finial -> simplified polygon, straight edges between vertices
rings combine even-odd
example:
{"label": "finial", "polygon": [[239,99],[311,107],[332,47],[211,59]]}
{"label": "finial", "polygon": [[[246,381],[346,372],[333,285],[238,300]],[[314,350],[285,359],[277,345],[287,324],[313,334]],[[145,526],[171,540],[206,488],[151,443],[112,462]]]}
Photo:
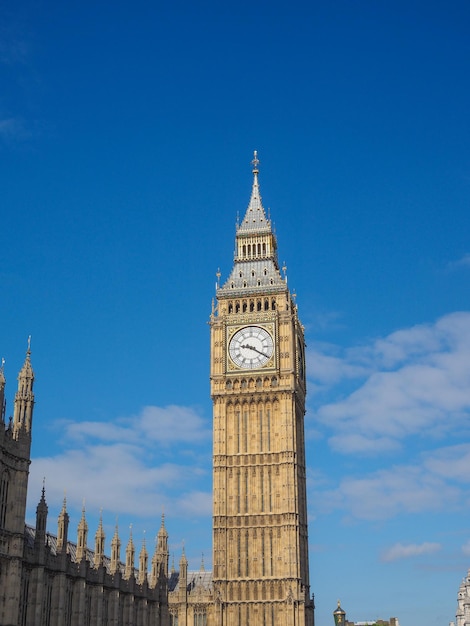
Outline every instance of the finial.
{"label": "finial", "polygon": [[27,354],[30,354],[31,350],[31,335],[29,335],[28,338],[28,343]]}
{"label": "finial", "polygon": [[220,285],[220,280],[221,274],[220,269],[219,267],[216,273],[217,280],[216,284],[216,288],[218,289]]}
{"label": "finial", "polygon": [[258,167],[258,166],[260,162],[257,156],[257,152],[255,149],[254,153],[254,157],[251,163],[253,166],[253,170],[252,170],[254,174],[259,172]]}
{"label": "finial", "polygon": [[46,498],[45,497],[45,479],[46,481],[45,477],[43,477],[42,494],[42,499]]}
{"label": "finial", "polygon": [[205,571],[204,560],[204,552],[202,552],[201,565],[201,571]]}
{"label": "finial", "polygon": [[1,362],[1,366],[0,368],[3,373],[4,370],[5,358],[3,357],[2,356]]}

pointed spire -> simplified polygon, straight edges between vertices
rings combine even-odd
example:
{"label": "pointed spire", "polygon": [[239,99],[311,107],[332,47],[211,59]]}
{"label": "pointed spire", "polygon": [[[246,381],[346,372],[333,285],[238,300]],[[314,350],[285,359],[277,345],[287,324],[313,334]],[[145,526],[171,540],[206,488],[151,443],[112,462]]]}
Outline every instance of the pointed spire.
{"label": "pointed spire", "polygon": [[204,554],[202,551],[201,562],[200,571],[203,572],[205,571],[204,558]]}
{"label": "pointed spire", "polygon": [[182,555],[179,563],[180,569],[180,580],[184,579],[185,580],[187,579],[188,563],[188,561],[185,554],[185,548],[184,543],[183,541],[182,551]]}
{"label": "pointed spire", "polygon": [[45,498],[45,478],[43,478],[43,483],[40,501],[37,506],[36,513],[36,541],[44,543],[45,538],[47,521],[48,507]]}
{"label": "pointed spire", "polygon": [[262,204],[259,187],[258,178],[259,169],[258,168],[259,162],[256,149],[254,152],[254,159],[252,160],[253,170],[253,182],[250,200],[245,216],[241,224],[237,230],[238,233],[244,233],[256,232],[258,233],[271,232],[271,225],[266,216],[266,214]]}
{"label": "pointed spire", "polygon": [[225,297],[230,297],[266,294],[267,287],[271,293],[278,292],[286,293],[286,284],[280,274],[277,256],[277,242],[275,233],[263,207],[258,183],[259,163],[257,152],[255,150],[253,162],[253,184],[249,204],[242,222],[237,226],[235,243],[234,264],[230,275],[224,284],[216,289],[216,295],[218,300]]}
{"label": "pointed spire", "polygon": [[66,505],[66,497],[64,493],[63,505],[60,513],[58,519],[57,549],[57,553],[66,553],[67,549],[68,536],[69,516],[67,512]]}
{"label": "pointed spire", "polygon": [[102,509],[100,509],[100,515],[99,524],[95,536],[95,545],[94,564],[96,570],[103,564],[104,560],[104,555],[105,535],[103,527],[102,514]]}
{"label": "pointed spire", "polygon": [[34,374],[31,363],[31,335],[28,338],[28,346],[25,361],[18,375],[18,389],[15,396],[14,406],[13,427],[13,434],[16,439],[21,431],[31,434],[33,408],[34,404],[34,396],[33,392]]}
{"label": "pointed spire", "polygon": [[138,581],[141,586],[145,582],[147,578],[148,564],[148,553],[146,547],[145,530],[141,549],[139,556],[139,577]]}
{"label": "pointed spire", "polygon": [[77,562],[79,562],[86,557],[87,544],[88,526],[85,515],[85,500],[82,507],[82,516],[78,526],[77,546],[76,551],[76,558]]}
{"label": "pointed spire", "polygon": [[115,531],[111,543],[111,555],[110,574],[115,574],[119,571],[120,554],[121,542],[119,537],[118,528],[118,522],[116,518]]}
{"label": "pointed spire", "polygon": [[155,584],[159,576],[163,576],[168,577],[169,550],[168,547],[168,533],[165,527],[165,516],[163,511],[162,513],[161,522],[161,526],[158,532],[156,540],[155,552],[152,561],[152,573]]}
{"label": "pointed spire", "polygon": [[135,547],[133,542],[132,533],[132,524],[130,524],[130,531],[129,540],[126,549],[126,559],[124,579],[129,579],[133,575],[134,571],[135,551]]}

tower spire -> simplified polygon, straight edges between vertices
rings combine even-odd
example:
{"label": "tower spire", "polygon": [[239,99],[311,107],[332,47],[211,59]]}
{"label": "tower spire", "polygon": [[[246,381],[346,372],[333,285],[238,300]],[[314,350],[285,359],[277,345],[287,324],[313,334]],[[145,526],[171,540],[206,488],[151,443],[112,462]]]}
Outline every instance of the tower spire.
{"label": "tower spire", "polygon": [[87,544],[88,526],[85,515],[85,501],[82,508],[82,516],[79,523],[78,528],[78,532],[76,554],[76,558],[77,562],[79,562],[86,557]]}
{"label": "tower spire", "polygon": [[100,516],[98,528],[95,535],[95,547],[94,564],[96,570],[103,564],[104,560],[104,555],[105,535],[103,525],[102,514],[102,510],[100,510]]}
{"label": "tower spire", "polygon": [[31,436],[32,419],[34,402],[33,386],[34,380],[34,374],[31,363],[31,336],[29,336],[25,360],[23,366],[20,371],[18,377],[18,389],[15,396],[14,406],[13,427],[13,435],[18,440],[20,432],[24,432]]}
{"label": "tower spire", "polygon": [[222,296],[238,297],[253,296],[259,294],[265,294],[267,289],[272,293],[277,292],[286,292],[286,285],[280,273],[277,255],[277,238],[263,206],[258,182],[259,164],[258,154],[255,150],[252,162],[253,181],[250,199],[243,219],[237,227],[236,232],[234,263],[231,274],[225,283],[216,289],[217,300]]}
{"label": "tower spire", "polygon": [[118,529],[118,523],[116,519],[115,532],[111,544],[111,561],[110,570],[111,574],[115,574],[119,571],[120,553],[121,541],[120,541]]}
{"label": "tower spire", "polygon": [[66,553],[67,551],[68,534],[69,516],[67,512],[66,505],[66,497],[64,494],[63,506],[58,518],[58,526],[57,545],[57,549],[58,553]]}
{"label": "tower spire", "polygon": [[132,523],[130,526],[130,533],[128,543],[126,549],[126,557],[125,572],[124,579],[130,579],[134,572],[135,550],[132,534]]}

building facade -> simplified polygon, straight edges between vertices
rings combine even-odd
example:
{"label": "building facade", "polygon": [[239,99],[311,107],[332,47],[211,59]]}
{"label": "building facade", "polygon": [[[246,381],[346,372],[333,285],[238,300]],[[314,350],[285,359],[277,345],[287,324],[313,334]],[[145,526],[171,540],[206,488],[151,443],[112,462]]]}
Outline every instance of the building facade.
{"label": "building facade", "polygon": [[258,181],[258,160],[255,152],[251,198],[243,221],[237,226],[234,265],[231,273],[224,285],[217,288],[217,304],[211,316],[211,391],[213,403],[213,583],[218,625],[241,626],[313,625],[314,619],[309,579],[304,422],[306,388],[304,335],[294,299],[280,270],[277,257],[277,240],[262,204]]}
{"label": "building facade", "polygon": [[457,606],[455,626],[470,626],[470,568],[465,578],[463,579],[458,591],[457,600]]}
{"label": "building facade", "polygon": [[6,420],[4,367],[0,367],[0,625],[6,626],[248,626],[314,626],[314,609],[309,580],[304,423],[306,387],[304,334],[295,302],[278,265],[276,237],[262,205],[258,181],[258,160],[255,152],[251,198],[243,221],[237,225],[235,258],[231,274],[222,286],[218,283],[210,320],[211,334],[211,392],[213,403],[213,573],[205,570],[204,565],[191,572],[183,549],[178,570],[169,566],[168,536],[163,517],[151,559],[144,542],[137,556],[131,533],[121,561],[121,541],[117,527],[109,545],[111,554],[107,555],[102,520],[94,534],[94,549],[88,548],[88,527],[84,508],[74,542],[69,539],[69,517],[65,498],[54,533],[47,532],[48,510],[44,486],[39,499],[34,528],[25,524],[34,403],[34,379],[29,341],[24,366],[20,369],[12,419]]}

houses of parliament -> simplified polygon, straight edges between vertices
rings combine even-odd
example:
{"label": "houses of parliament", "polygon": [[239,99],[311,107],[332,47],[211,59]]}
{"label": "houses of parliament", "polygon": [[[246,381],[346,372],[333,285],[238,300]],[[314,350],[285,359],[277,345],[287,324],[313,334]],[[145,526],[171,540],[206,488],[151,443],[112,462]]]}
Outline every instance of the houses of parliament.
{"label": "houses of parliament", "polygon": [[314,626],[314,608],[309,579],[309,573],[304,424],[306,384],[304,332],[293,296],[279,267],[276,235],[261,202],[258,179],[258,159],[255,151],[251,197],[243,220],[237,224],[233,267],[226,281],[218,284],[210,318],[210,379],[213,413],[213,571],[189,570],[184,550],[177,570],[169,565],[168,535],[163,515],[153,554],[149,554],[144,544],[137,554],[132,538],[122,547],[117,527],[107,553],[102,520],[89,540],[85,510],[72,537],[65,498],[58,520],[49,520],[45,489],[38,496],[35,526],[26,525],[26,504],[31,444],[34,428],[34,376],[30,345],[19,373],[11,418],[5,411],[6,385],[3,363],[0,370],[0,626]]}

